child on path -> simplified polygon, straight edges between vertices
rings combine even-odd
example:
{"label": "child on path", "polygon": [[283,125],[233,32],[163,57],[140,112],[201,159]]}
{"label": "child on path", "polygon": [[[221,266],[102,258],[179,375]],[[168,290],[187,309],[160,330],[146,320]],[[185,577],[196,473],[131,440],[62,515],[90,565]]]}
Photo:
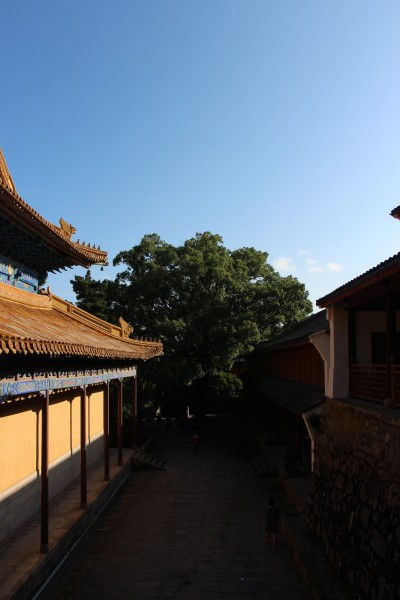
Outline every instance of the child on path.
{"label": "child on path", "polygon": [[192,442],[194,453],[197,454],[198,452],[198,447],[200,443],[200,437],[198,434],[194,434],[192,437]]}
{"label": "child on path", "polygon": [[279,531],[279,521],[280,515],[278,507],[276,505],[275,499],[271,497],[268,505],[265,512],[264,528],[267,544],[271,539],[272,545],[272,549],[276,551],[277,535]]}

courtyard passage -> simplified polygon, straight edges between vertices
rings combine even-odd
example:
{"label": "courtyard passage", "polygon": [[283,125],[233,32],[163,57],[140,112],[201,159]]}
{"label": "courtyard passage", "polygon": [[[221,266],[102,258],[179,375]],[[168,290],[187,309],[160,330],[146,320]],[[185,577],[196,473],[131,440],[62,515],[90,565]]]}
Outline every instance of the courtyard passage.
{"label": "courtyard passage", "polygon": [[306,600],[308,596],[281,541],[275,552],[265,543],[262,526],[265,505],[270,494],[275,496],[283,511],[287,505],[279,484],[276,480],[255,477],[249,458],[248,445],[231,424],[213,420],[199,430],[201,442],[195,455],[191,441],[193,429],[166,429],[164,423],[159,428],[155,425],[152,454],[168,462],[164,471],[134,471],[102,514],[41,593],[40,599],[81,599],[156,600],[160,599],[203,600],[231,599]]}

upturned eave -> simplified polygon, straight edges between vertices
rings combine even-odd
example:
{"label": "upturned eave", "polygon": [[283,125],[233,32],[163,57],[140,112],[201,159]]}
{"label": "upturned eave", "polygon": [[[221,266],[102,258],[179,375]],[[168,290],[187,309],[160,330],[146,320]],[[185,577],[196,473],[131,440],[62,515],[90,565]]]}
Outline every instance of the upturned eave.
{"label": "upturned eave", "polygon": [[26,202],[10,187],[4,182],[0,181],[0,205],[4,216],[21,227],[31,232],[36,236],[40,237],[46,244],[65,256],[65,265],[59,265],[62,267],[82,266],[88,268],[93,265],[107,265],[107,253],[99,248],[92,247],[72,241],[68,235],[60,228],[45,219]]}

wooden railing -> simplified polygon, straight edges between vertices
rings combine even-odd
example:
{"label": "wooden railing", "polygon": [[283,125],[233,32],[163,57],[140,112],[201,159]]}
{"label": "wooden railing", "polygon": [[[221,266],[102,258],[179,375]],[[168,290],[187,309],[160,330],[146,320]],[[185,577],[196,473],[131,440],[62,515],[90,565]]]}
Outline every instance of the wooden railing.
{"label": "wooden railing", "polygon": [[394,402],[396,405],[400,405],[400,365],[396,364],[394,364],[392,368],[392,388],[393,392]]}
{"label": "wooden railing", "polygon": [[391,365],[390,372],[390,380],[388,373],[388,366],[385,364],[352,364],[350,367],[350,393],[352,397],[375,401],[383,404],[386,399],[391,399],[396,405],[400,405],[400,365],[395,364]]}

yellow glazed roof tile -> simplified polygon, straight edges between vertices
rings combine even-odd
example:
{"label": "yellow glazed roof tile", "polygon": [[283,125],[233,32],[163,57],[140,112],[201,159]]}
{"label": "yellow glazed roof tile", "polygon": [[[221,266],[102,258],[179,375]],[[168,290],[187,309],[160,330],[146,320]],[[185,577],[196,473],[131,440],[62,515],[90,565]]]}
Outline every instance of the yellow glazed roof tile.
{"label": "yellow glazed roof tile", "polygon": [[0,282],[0,353],[54,355],[92,357],[111,359],[148,359],[162,354],[162,345],[159,341],[130,339],[125,336],[123,329],[95,317],[56,296],[48,295],[35,295]]}

